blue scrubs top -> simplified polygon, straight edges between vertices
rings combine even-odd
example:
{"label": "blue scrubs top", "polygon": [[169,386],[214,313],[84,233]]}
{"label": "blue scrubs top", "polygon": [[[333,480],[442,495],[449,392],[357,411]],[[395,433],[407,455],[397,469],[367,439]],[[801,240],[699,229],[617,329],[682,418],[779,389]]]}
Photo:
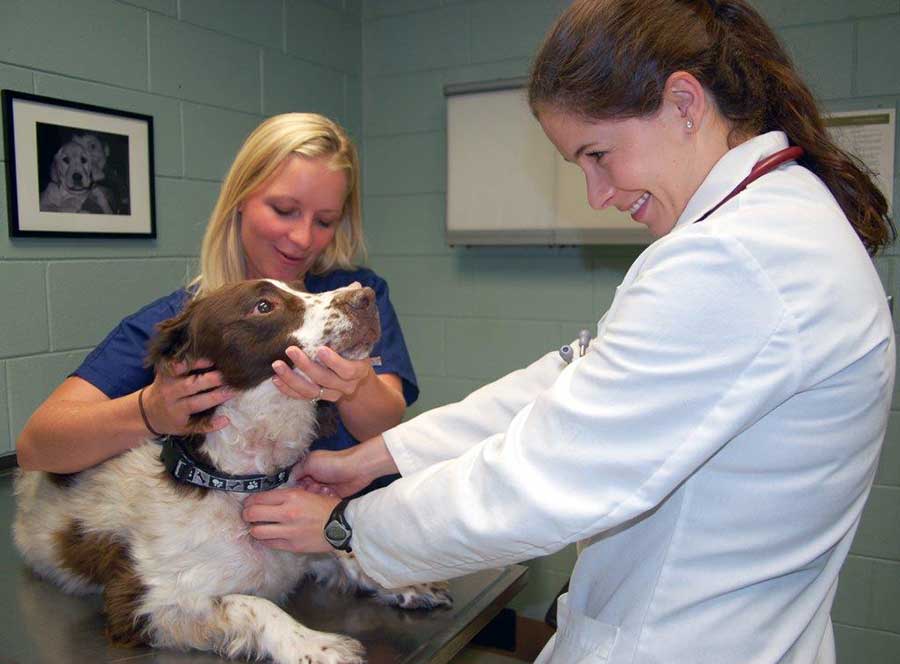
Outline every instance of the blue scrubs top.
{"label": "blue scrubs top", "polygon": [[[122,320],[71,375],[80,377],[98,388],[111,399],[135,392],[153,381],[154,374],[152,368],[144,368],[148,341],[154,333],[157,324],[178,314],[190,298],[190,293],[183,288],[153,302]],[[387,282],[369,269],[336,270],[323,275],[306,274],[306,287],[309,292],[318,293],[346,286],[356,281],[375,290],[381,325],[381,337],[371,354],[382,357],[382,365],[373,369],[378,373],[394,373],[402,379],[403,395],[408,406],[417,399],[419,391],[413,367],[395,311],[390,301]],[[339,420],[337,431],[332,435],[314,441],[313,449],[344,449],[359,442],[346,430],[343,422]]]}

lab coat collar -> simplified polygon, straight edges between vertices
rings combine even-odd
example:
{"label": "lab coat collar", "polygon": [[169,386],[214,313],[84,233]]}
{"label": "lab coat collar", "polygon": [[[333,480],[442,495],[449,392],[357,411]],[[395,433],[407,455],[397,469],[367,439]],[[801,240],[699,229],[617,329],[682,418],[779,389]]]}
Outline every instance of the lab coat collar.
{"label": "lab coat collar", "polygon": [[753,138],[729,150],[714,166],[706,178],[691,198],[675,225],[674,230],[688,226],[693,223],[730,193],[750,172],[758,161],[789,146],[786,134],[781,131],[772,131]]}

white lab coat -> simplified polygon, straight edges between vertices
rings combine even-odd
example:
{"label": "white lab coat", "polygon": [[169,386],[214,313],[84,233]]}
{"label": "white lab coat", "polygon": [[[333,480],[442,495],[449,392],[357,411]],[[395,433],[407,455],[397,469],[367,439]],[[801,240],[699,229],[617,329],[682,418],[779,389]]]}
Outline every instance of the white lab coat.
{"label": "white lab coat", "polygon": [[758,160],[788,145],[783,132],[769,132],[731,150],[719,161],[688,204],[672,232],[649,246],[627,272],[586,356],[567,367],[555,352],[453,404],[424,414],[384,434],[404,478],[349,505],[354,549],[365,571],[386,586],[446,578],[549,554],[577,540],[580,552],[568,593],[559,601],[558,630],[537,661],[541,664],[714,664],[835,662],[830,612],[838,577],[871,487],[889,412],[894,376],[894,337],[883,289],[869,257],[826,187],[810,171],[792,162],[763,177],[700,224],[691,223],[731,191]]}

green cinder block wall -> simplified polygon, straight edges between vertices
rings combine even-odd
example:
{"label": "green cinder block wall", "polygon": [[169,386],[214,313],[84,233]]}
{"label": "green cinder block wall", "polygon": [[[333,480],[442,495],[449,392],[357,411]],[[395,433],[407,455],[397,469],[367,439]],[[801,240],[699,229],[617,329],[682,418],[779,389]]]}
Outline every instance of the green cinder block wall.
{"label": "green cinder block wall", "polygon": [[[451,401],[567,341],[601,314],[639,248],[449,248],[444,241],[445,153],[443,84],[524,75],[540,39],[565,2],[558,0],[65,0],[0,0],[0,87],[154,115],[158,240],[11,240],[6,233],[5,182],[0,178],[0,385],[0,452],[9,452],[29,413],[120,317],[183,283],[194,267],[201,233],[224,172],[244,135],[265,116],[287,110],[315,110],[334,116],[359,140],[364,164],[364,211],[371,265],[388,278],[420,379],[423,394],[413,413]],[[756,0],[755,4],[776,27],[827,109],[896,108],[900,93],[900,0]],[[900,659],[900,403],[897,399],[875,487],[842,578],[833,614],[841,664],[895,664]],[[572,568],[572,549],[531,563],[531,582],[513,605],[538,620]],[[875,261],[887,291],[900,300],[900,253],[895,249]]]}

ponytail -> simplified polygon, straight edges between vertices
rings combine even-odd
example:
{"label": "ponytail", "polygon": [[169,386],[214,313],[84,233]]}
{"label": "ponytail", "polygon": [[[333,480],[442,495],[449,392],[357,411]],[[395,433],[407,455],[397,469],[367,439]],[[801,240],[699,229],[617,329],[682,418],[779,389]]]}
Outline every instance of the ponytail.
{"label": "ponytail", "polygon": [[[722,113],[739,130],[751,130],[753,134],[779,130],[786,134],[791,144],[801,146],[806,154],[798,161],[820,177],[832,193],[869,253],[873,254],[894,239],[895,231],[888,214],[888,202],[873,181],[871,172],[861,161],[837,146],[826,129],[816,102],[808,86],[803,82],[780,43],[759,15],[742,0],[705,0],[712,13],[714,34],[720,37],[713,46],[718,64],[718,80],[711,82],[710,89]],[[743,85],[733,85],[733,78],[747,82]]]}
{"label": "ponytail", "polygon": [[888,202],[873,181],[871,172],[856,158],[838,147],[827,132],[814,97],[768,24],[745,0],[576,0],[560,17],[548,35],[533,64],[529,87],[529,101],[535,112],[542,103],[596,119],[644,117],[659,110],[666,81],[675,70],[691,73],[709,91],[720,113],[732,124],[731,143],[736,144],[739,136],[753,136],[773,130],[783,131],[791,144],[801,146],[806,153],[799,162],[820,177],[832,193],[870,255],[894,240],[895,230],[888,213]]}

